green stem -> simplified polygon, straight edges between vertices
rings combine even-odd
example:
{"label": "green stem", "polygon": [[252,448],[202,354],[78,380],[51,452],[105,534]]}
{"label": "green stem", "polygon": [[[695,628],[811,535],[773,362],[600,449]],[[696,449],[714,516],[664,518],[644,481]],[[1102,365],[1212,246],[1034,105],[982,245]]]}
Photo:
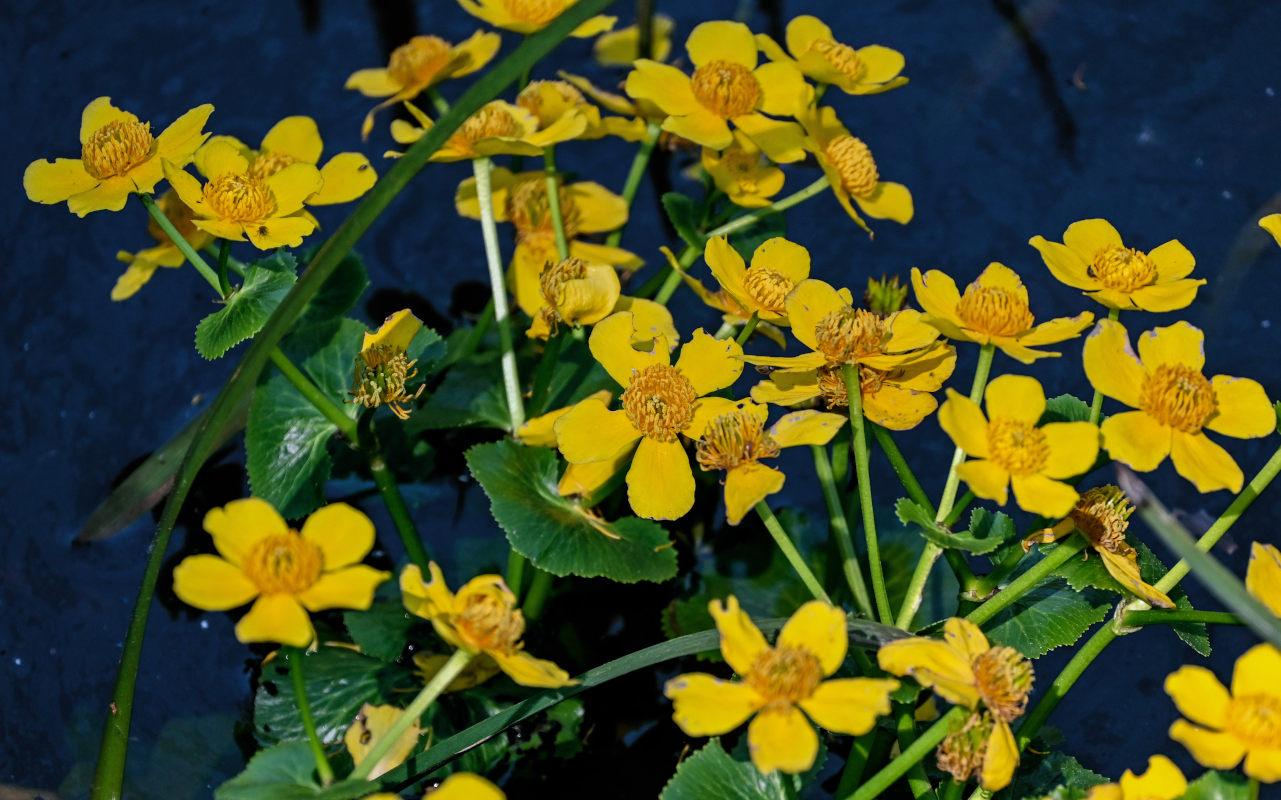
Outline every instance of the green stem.
{"label": "green stem", "polygon": [[[658,123],[651,121],[647,123],[646,136],[642,141],[633,161],[623,187],[622,196],[629,210],[629,214],[655,148],[662,131]],[[623,225],[611,232],[606,240],[606,246],[619,247],[627,221],[624,221]]]}
{"label": "green stem", "polygon": [[1247,793],[1247,800],[1258,800],[1260,793],[1260,779],[1255,777],[1250,777],[1248,780]]}
{"label": "green stem", "polygon": [[[228,256],[226,260],[227,265],[231,272],[233,272],[239,277],[243,278],[246,273],[246,265],[235,258]],[[220,257],[219,248],[211,244],[203,249],[204,252],[212,257],[216,258]]]}
{"label": "green stem", "polygon": [[429,98],[437,112],[443,115],[449,111],[450,105],[439,92],[436,87],[431,87],[427,90]]}
{"label": "green stem", "polygon": [[841,777],[834,795],[836,797],[842,797],[850,793],[859,785],[864,771],[878,742],[882,738],[888,742],[888,738],[880,728],[874,728],[869,732],[854,738],[851,745],[851,750],[842,770]]}
{"label": "green stem", "polygon": [[1093,660],[1100,654],[1105,647],[1118,637],[1114,625],[1109,623],[1100,628],[1073,656],[1068,663],[1056,677],[1037,703],[1028,713],[1017,732],[1019,749],[1022,750],[1046,722],[1058,704]]}
{"label": "green stem", "polygon": [[[1103,395],[1099,390],[1095,389],[1090,406],[1090,413],[1089,422],[1092,424],[1097,424],[1101,416],[1101,408],[1103,399]],[[1120,311],[1117,307],[1109,310],[1108,319],[1114,322],[1118,320]]]}
{"label": "green stem", "polygon": [[348,780],[367,780],[370,773],[404,733],[408,729],[415,724],[430,705],[462,671],[473,657],[472,653],[462,650],[456,650],[450,658],[432,678],[416,697],[404,710],[398,719],[374,745],[350,775]]}
{"label": "green stem", "polygon": [[1010,575],[1016,570],[1018,566],[1026,556],[1021,547],[1011,549],[1004,559],[989,573],[976,581],[969,593],[974,599],[981,600],[986,598]]}
{"label": "green stem", "polygon": [[192,247],[180,233],[155,202],[151,194],[137,193],[138,197],[152,218],[168,236],[172,242],[205,280],[218,292],[220,297],[227,297],[223,291],[217,274]]}
{"label": "green stem", "polygon": [[547,339],[542,356],[535,368],[530,398],[529,413],[534,416],[544,413],[547,409],[550,386],[565,341],[573,336],[568,329],[557,332]]}
{"label": "green stem", "polygon": [[559,176],[556,165],[553,145],[548,145],[543,152],[545,175],[545,183],[550,213],[552,218],[556,245],[559,258],[563,261],[569,257],[569,251],[559,193]]}
{"label": "green stem", "polygon": [[335,403],[310,380],[278,347],[273,347],[268,357],[292,385],[330,422],[336,426],[341,434],[356,448],[361,444],[356,421],[345,413],[343,407]]}
{"label": "green stem", "polygon": [[301,719],[322,785],[333,783],[334,775],[319,738],[305,688],[302,662],[305,657],[303,650],[297,647],[287,647],[286,651],[290,666],[290,671],[295,699]]}
{"label": "green stem", "polygon": [[507,291],[502,268],[493,204],[491,182],[491,160],[486,157],[473,159],[473,169],[476,180],[477,191],[488,270],[493,294],[495,324],[498,328],[501,348],[501,360],[506,400],[509,411],[511,430],[513,435],[524,422],[524,411],[518,375],[507,301]]}
{"label": "green stem", "polygon": [[848,409],[851,426],[857,487],[859,496],[873,595],[879,619],[883,624],[893,624],[893,617],[888,597],[880,555],[875,519],[875,512],[871,493],[869,456],[862,405],[861,386],[858,365],[842,365],[842,373],[848,396]]}
{"label": "green stem", "polygon": [[[917,762],[909,766],[907,779],[910,791],[915,799],[932,798],[936,796],[932,785],[921,762]],[[908,705],[897,714],[896,732],[899,744],[901,750],[907,750],[916,739],[916,728],[912,707]]]}
{"label": "green stem", "polygon": [[943,521],[944,525],[950,527],[958,521],[964,512],[975,499],[975,495],[972,491],[968,489],[955,504],[952,510]]}
{"label": "green stem", "polygon": [[938,720],[917,738],[893,760],[859,787],[853,794],[847,796],[844,800],[871,800],[878,797],[900,777],[920,761],[945,738],[954,720],[959,720],[969,710],[961,706],[956,706]]}
{"label": "green stem", "polygon": [[825,176],[818,179],[806,187],[792,194],[765,207],[731,220],[707,233],[705,237],[724,236],[751,226],[764,217],[784,211],[822,192],[830,185],[828,178]]}
{"label": "green stem", "polygon": [[855,603],[861,614],[870,619],[874,617],[874,610],[865,584],[840,496],[825,446],[811,445],[816,471],[828,509],[831,527],[842,559],[842,569]]}
{"label": "green stem", "polygon": [[940,795],[941,800],[960,800],[964,790],[965,784],[950,778],[945,780],[942,791]]}
{"label": "green stem", "polygon": [[1074,534],[1057,545],[1052,551],[1003,589],[967,615],[965,618],[977,625],[981,626],[1025,594],[1043,579],[1086,547],[1089,543],[1082,535]]}
{"label": "green stem", "polygon": [[230,241],[225,239],[221,239],[219,248],[217,274],[220,294],[225,298],[229,296],[231,292],[230,284],[228,280],[228,262],[230,247]]}
{"label": "green stem", "polygon": [[637,58],[652,59],[653,48],[654,0],[637,0],[637,9],[638,41]]}
{"label": "green stem", "polygon": [[814,597],[831,605],[831,601],[820,583],[803,559],[795,546],[770,509],[766,501],[762,500],[756,504],[755,508],[780,550]]}
{"label": "green stem", "polygon": [[506,575],[506,584],[519,601],[524,585],[524,573],[528,562],[522,554],[513,549],[509,553]]}
{"label": "green stem", "polygon": [[536,620],[541,614],[550,590],[554,576],[547,571],[535,568],[528,593],[521,605],[522,613],[527,620]]}
{"label": "green stem", "polygon": [[1153,624],[1204,623],[1209,624],[1244,625],[1243,621],[1235,614],[1227,612],[1214,612],[1179,609],[1172,610],[1138,610],[1126,611],[1123,616],[1122,624],[1126,626],[1143,626]]}
{"label": "green stem", "polygon": [[377,439],[371,435],[368,455],[371,474],[409,558],[415,564],[426,574],[428,568],[430,557],[393,474],[387,465],[379,449]]}
{"label": "green stem", "polygon": [[[682,279],[681,273],[669,265],[667,274],[661,286],[653,298],[655,302],[665,305],[680,284]],[[678,263],[683,270],[688,268],[699,255],[699,251],[692,247],[687,246],[678,258]]]}
{"label": "green stem", "polygon": [[743,327],[736,339],[736,343],[743,346],[756,328],[760,320],[758,312],[753,312]]}

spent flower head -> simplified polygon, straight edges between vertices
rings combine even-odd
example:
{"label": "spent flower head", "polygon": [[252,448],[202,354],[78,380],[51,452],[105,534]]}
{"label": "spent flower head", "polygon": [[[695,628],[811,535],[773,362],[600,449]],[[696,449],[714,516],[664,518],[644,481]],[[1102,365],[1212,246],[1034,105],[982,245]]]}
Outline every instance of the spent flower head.
{"label": "spent flower head", "polygon": [[876,219],[890,219],[901,224],[909,223],[915,213],[911,192],[902,184],[881,180],[878,166],[867,143],[852,134],[837,117],[834,109],[827,107],[811,107],[797,115],[806,133],[803,146],[814,154],[841,206],[856,223],[870,234],[870,229],[855,209],[855,204],[863,214]]}
{"label": "spent flower head", "polygon": [[416,399],[423,393],[426,384],[420,384],[417,390],[411,393],[407,385],[417,374],[415,367],[417,360],[410,360],[407,353],[411,343],[423,325],[407,308],[388,316],[378,331],[365,333],[361,351],[357,357],[350,401],[371,409],[386,405],[402,420],[408,419],[410,411],[402,406]]}

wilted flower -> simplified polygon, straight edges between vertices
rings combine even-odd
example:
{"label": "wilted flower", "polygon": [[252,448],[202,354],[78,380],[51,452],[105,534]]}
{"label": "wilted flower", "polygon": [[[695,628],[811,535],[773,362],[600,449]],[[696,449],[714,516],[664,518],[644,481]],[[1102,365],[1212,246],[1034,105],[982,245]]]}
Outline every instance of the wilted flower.
{"label": "wilted flower", "polygon": [[377,332],[366,332],[361,351],[357,359],[351,401],[371,409],[386,404],[401,420],[408,419],[410,413],[401,404],[411,402],[421,395],[425,384],[419,386],[416,392],[409,393],[407,382],[417,375],[416,360],[409,360],[407,353],[410,344],[421,327],[421,323],[407,308],[388,316]]}

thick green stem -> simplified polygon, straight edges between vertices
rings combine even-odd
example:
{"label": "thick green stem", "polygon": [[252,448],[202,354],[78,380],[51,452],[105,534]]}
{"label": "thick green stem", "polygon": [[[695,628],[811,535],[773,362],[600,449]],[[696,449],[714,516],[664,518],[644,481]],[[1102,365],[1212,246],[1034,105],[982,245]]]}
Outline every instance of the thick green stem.
{"label": "thick green stem", "polygon": [[811,445],[816,471],[828,509],[831,528],[841,556],[842,570],[851,591],[855,604],[861,613],[869,619],[874,618],[874,610],[863,577],[846,518],[844,508],[825,447],[820,445]]}
{"label": "thick green stem", "polygon": [[[370,470],[381,497],[393,521],[395,527],[410,560],[426,573],[431,559],[396,481],[379,450],[374,449],[368,453]],[[370,436],[370,443],[366,449],[377,448],[377,439]]]}
{"label": "thick green stem", "polygon": [[1046,722],[1058,704],[1089,665],[1118,635],[1113,624],[1108,623],[1101,628],[1079,649],[1056,677],[1037,703],[1030,710],[1017,732],[1019,749],[1022,750]]}
{"label": "thick green stem", "polygon": [[[914,798],[918,799],[935,797],[934,789],[921,762],[917,762],[909,766],[907,779],[910,790]],[[900,710],[897,718],[896,731],[900,749],[906,751],[916,739],[916,727],[912,707],[906,703]]]}
{"label": "thick green stem", "polygon": [[360,439],[356,420],[345,414],[342,406],[336,403],[316,386],[279,348],[275,347],[269,352],[269,357],[272,362],[305,399],[330,422],[336,426],[341,434],[355,447],[359,447]]}
{"label": "thick green stem", "polygon": [[[623,186],[622,197],[625,202],[630,214],[635,198],[645,174],[661,132],[661,127],[658,123],[650,121],[647,126],[645,139],[641,142]],[[626,221],[623,225],[611,232],[606,240],[606,245],[612,247],[618,247],[621,242]]]}
{"label": "thick green stem", "polygon": [[554,577],[551,573],[535,568],[529,591],[521,605],[521,610],[525,618],[530,621],[538,619],[541,614],[550,590]]}
{"label": "thick green stem", "polygon": [[1043,579],[1086,547],[1089,543],[1082,535],[1074,534],[1067,539],[1059,543],[1052,551],[1003,589],[967,615],[965,618],[977,625],[981,626],[1021,597]]}
{"label": "thick green stem", "polygon": [[707,238],[718,236],[727,236],[732,233],[749,227],[764,217],[784,211],[822,192],[830,185],[827,176],[818,179],[806,187],[770,205],[734,219],[714,229],[707,234]]}
{"label": "thick green stem", "polygon": [[[654,297],[654,301],[665,305],[682,281],[682,274],[677,270],[668,266],[666,276]],[[687,269],[700,254],[698,250],[692,247],[685,247],[678,259],[678,263],[682,270]]]}
{"label": "thick green stem", "polygon": [[[1097,424],[1101,416],[1101,409],[1103,398],[1102,393],[1096,389],[1093,395],[1090,408],[1090,413],[1089,422],[1093,424]],[[1114,322],[1118,320],[1120,311],[1116,307],[1109,310],[1108,319]]]}
{"label": "thick green stem", "polygon": [[524,585],[524,574],[528,562],[522,554],[513,549],[509,553],[506,575],[506,584],[519,601]]}
{"label": "thick green stem", "polygon": [[1157,624],[1200,623],[1211,624],[1240,625],[1246,624],[1236,615],[1228,612],[1217,612],[1174,609],[1172,610],[1136,610],[1126,611],[1123,616],[1122,624],[1126,626],[1142,626]]}
{"label": "thick green stem", "polygon": [[770,509],[766,502],[762,500],[756,504],[755,508],[778,547],[815,599],[831,604],[831,600],[814,574],[801,556],[796,547]]}
{"label": "thick green stem", "polygon": [[888,597],[880,555],[871,490],[869,457],[862,404],[861,385],[858,365],[842,365],[842,373],[848,396],[848,406],[854,452],[856,479],[866,544],[873,595],[879,620],[885,624],[893,624],[893,617]]}
{"label": "thick green stem", "polygon": [[508,308],[506,283],[504,279],[493,206],[491,182],[491,160],[487,158],[476,158],[473,162],[487,263],[493,296],[495,322],[499,332],[504,389],[509,412],[511,431],[513,435],[524,422],[524,412]]}
{"label": "thick green stem", "polygon": [[305,688],[302,663],[305,655],[302,649],[297,647],[285,648],[290,666],[290,671],[295,699],[301,719],[317,768],[322,785],[327,785],[333,782],[334,774],[316,730],[315,723]]}
{"label": "thick green stem", "polygon": [[893,760],[859,787],[853,794],[847,796],[844,800],[871,800],[880,796],[899,778],[920,761],[944,739],[954,721],[960,719],[969,710],[961,706],[956,706],[938,720],[918,737]]}
{"label": "thick green stem", "polygon": [[226,298],[227,294],[223,292],[221,283],[217,274],[179,233],[174,225],[157,205],[150,194],[138,193],[138,197],[152,218],[168,236],[172,242],[205,280],[218,292],[220,297]]}
{"label": "thick green stem", "polygon": [[436,87],[429,87],[427,91],[429,98],[437,112],[442,115],[448,112],[450,108],[450,104],[445,99],[439,92]]}
{"label": "thick green stem", "polygon": [[554,146],[548,145],[543,152],[545,175],[545,183],[549,208],[552,220],[557,252],[560,259],[565,261],[569,256],[569,251],[560,199],[560,181],[556,166],[554,151]]}
{"label": "thick green stem", "polygon": [[568,329],[553,334],[547,339],[542,356],[535,367],[528,411],[534,417],[547,411],[550,386],[565,341],[573,336]]}
{"label": "thick green stem", "polygon": [[228,278],[228,263],[230,247],[230,240],[223,239],[220,243],[218,258],[217,274],[220,294],[225,298],[229,296],[231,292],[230,284]]}
{"label": "thick green stem", "polygon": [[760,320],[758,312],[753,312],[743,327],[736,339],[736,343],[740,345],[744,345],[756,328]]}

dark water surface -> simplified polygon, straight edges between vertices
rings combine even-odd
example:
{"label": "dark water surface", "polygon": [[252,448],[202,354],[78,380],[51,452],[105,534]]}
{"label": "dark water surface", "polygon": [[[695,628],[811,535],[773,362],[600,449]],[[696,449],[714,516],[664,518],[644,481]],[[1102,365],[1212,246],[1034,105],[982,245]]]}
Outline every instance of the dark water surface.
{"label": "dark water surface", "polygon": [[[134,299],[113,305],[107,296],[120,270],[114,252],[148,245],[140,206],[79,220],[60,207],[29,204],[20,189],[22,169],[35,158],[75,157],[80,111],[103,94],[160,128],[193,105],[214,103],[210,129],[254,144],[281,117],[303,113],[317,118],[329,153],[361,148],[381,170],[388,114],[362,148],[357,129],[371,101],[340,87],[354,69],[385,64],[386,49],[421,31],[459,40],[481,25],[446,0],[405,5],[420,24],[380,40],[372,2],[6,2],[0,4],[0,54],[4,67],[3,255],[8,299],[3,322],[10,421],[0,446],[6,524],[0,548],[0,782],[80,793],[86,784],[153,523],[144,518],[111,540],[73,547],[75,533],[124,466],[165,441],[205,406],[244,350],[208,364],[191,348],[195,323],[212,310],[207,287],[191,269],[163,270]],[[1281,398],[1278,350],[1281,252],[1254,223],[1280,206],[1281,5],[1259,3],[911,0],[849,4],[776,0],[784,17],[817,13],[848,43],[890,45],[907,55],[909,86],[876,98],[829,96],[845,122],[872,146],[884,177],[911,187],[917,218],[906,228],[882,223],[872,243],[824,195],[789,216],[790,237],[812,250],[816,277],[857,287],[871,274],[941,267],[964,285],[990,261],[1000,260],[1026,276],[1039,319],[1092,307],[1049,277],[1027,239],[1039,233],[1054,241],[1072,221],[1100,215],[1142,250],[1178,237],[1199,259],[1195,275],[1209,280],[1196,306],[1153,321],[1189,320],[1206,329],[1207,373],[1251,376]],[[139,682],[129,766],[138,797],[199,798],[242,767],[232,732],[249,707],[248,650],[235,641],[229,617],[158,606],[152,617]],[[1167,630],[1149,630],[1116,645],[1094,664],[1052,720],[1083,764],[1113,778],[1159,751],[1200,772],[1164,732],[1177,713],[1160,688],[1165,675],[1193,657]],[[485,280],[479,228],[454,216],[451,196],[467,165],[436,165],[399,198],[359,246],[375,288],[406,287],[433,299],[442,312],[458,279]],[[412,492],[416,516],[446,568],[483,562],[499,537],[475,491],[461,516],[453,520],[454,489],[430,486]],[[563,146],[562,167],[620,189],[631,151],[617,143]],[[1272,490],[1217,552],[1240,572],[1251,539],[1277,541],[1278,491]],[[1212,517],[1228,503],[1226,493],[1198,496],[1166,463],[1150,480],[1170,505]],[[1032,369],[1050,392],[1088,395],[1075,343],[1062,361]],[[624,243],[654,262],[663,239],[648,188]],[[697,21],[735,15],[741,4],[727,0],[658,4],[678,19],[678,45]],[[936,424],[929,421],[904,444],[918,471],[941,452]],[[1251,637],[1233,630],[1216,635],[1213,667],[1223,677]],[[1276,440],[1228,443],[1248,476],[1264,462]],[[589,43],[570,41],[558,49],[554,65],[588,71]],[[677,305],[680,328],[712,324],[712,317],[685,301]],[[962,345],[955,386],[968,386],[976,349]],[[1046,681],[1069,655],[1058,650],[1041,661]],[[794,169],[785,192],[802,187],[814,173]],[[227,496],[205,498],[215,504],[242,492],[232,465]],[[643,770],[664,781],[672,764],[655,762]],[[331,231],[344,212],[329,210],[320,220]],[[743,2],[756,31],[767,19]],[[384,541],[391,526],[371,502]],[[1214,607],[1197,587],[1189,587],[1195,603]],[[998,355],[997,371],[1017,368]]]}

